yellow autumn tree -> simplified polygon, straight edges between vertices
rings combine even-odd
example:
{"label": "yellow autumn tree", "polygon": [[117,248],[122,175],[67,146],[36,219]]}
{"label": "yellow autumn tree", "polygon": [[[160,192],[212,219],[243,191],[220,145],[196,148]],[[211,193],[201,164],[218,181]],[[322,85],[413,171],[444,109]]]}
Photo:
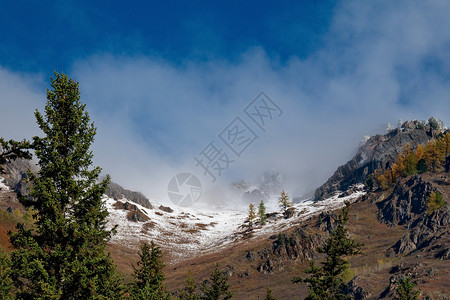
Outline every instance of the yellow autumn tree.
{"label": "yellow autumn tree", "polygon": [[449,156],[450,154],[450,132],[447,132],[441,139],[440,137],[441,150],[444,157],[445,158]]}
{"label": "yellow autumn tree", "polygon": [[254,207],[253,203],[250,203],[249,208],[249,214],[248,216],[249,226],[252,226],[254,224],[256,217],[255,207]]}
{"label": "yellow autumn tree", "polygon": [[440,142],[436,140],[432,140],[427,143],[424,149],[424,158],[428,167],[429,166],[432,172],[436,172],[440,171],[445,158],[441,149],[441,144]]}
{"label": "yellow autumn tree", "polygon": [[281,193],[280,197],[278,198],[279,200],[279,204],[280,208],[282,208],[285,212],[290,206],[291,208],[292,203],[290,202],[289,195],[283,190]]}

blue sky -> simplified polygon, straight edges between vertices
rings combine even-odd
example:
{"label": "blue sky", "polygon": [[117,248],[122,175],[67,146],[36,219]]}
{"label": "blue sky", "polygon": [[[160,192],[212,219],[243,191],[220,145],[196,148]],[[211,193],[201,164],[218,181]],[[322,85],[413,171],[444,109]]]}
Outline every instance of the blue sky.
{"label": "blue sky", "polygon": [[271,1],[262,2],[257,5],[250,1],[229,1],[222,3],[211,1],[200,1],[134,2],[125,4],[121,1],[102,2],[98,1],[1,1],[0,12],[2,44],[0,48],[0,56],[3,66],[18,70],[40,72],[50,70],[68,70],[76,60],[98,53],[108,53],[124,55],[147,55],[161,58],[180,65],[187,61],[203,61],[211,59],[236,60],[247,49],[257,45],[267,50],[268,55],[284,61],[292,56],[306,57],[320,46],[323,33],[327,31],[335,6],[335,1],[305,1],[278,3]]}
{"label": "blue sky", "polygon": [[234,164],[223,178],[223,185],[230,180],[245,178],[256,181],[262,172],[275,168],[284,174],[288,190],[295,195],[309,191],[326,180],[338,166],[349,159],[364,136],[382,132],[387,124],[409,119],[427,119],[431,114],[450,124],[450,106],[450,1],[364,1],[341,1],[250,2],[232,1],[217,3],[210,1],[180,2],[108,1],[0,1],[0,136],[21,138],[39,134],[33,115],[34,108],[42,109],[52,70],[63,71],[80,83],[81,96],[99,130],[94,149],[96,162],[118,182],[129,188],[141,190],[151,198],[166,201],[166,185],[174,174],[187,171],[195,173],[206,183],[193,158],[211,141],[216,141],[220,132],[237,116],[244,117],[243,110],[262,90],[285,112],[265,132],[257,131],[259,138]]}

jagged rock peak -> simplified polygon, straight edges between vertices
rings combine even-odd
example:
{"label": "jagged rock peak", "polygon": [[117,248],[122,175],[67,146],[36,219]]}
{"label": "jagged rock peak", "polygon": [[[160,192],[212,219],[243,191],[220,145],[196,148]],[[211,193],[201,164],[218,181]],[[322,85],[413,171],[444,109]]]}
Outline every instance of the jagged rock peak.
{"label": "jagged rock peak", "polygon": [[149,209],[153,209],[153,207],[150,202],[148,198],[145,197],[142,193],[134,191],[131,191],[124,188],[118,184],[111,182],[106,192],[106,195],[111,198],[118,200],[125,198],[130,201],[141,205]]}
{"label": "jagged rock peak", "polygon": [[[378,168],[385,169],[392,166],[405,145],[409,143],[413,148],[420,144],[424,144],[442,132],[443,126],[437,121],[435,125],[433,121],[427,122],[414,120],[404,122],[400,127],[392,129],[387,133],[383,135],[379,134],[371,137],[359,148],[355,156],[345,164],[339,167],[331,177],[321,186],[315,192],[315,199],[318,201],[323,200],[339,190],[343,191],[352,185],[356,184],[363,183],[368,175],[372,173]],[[436,120],[435,118],[429,120]]]}

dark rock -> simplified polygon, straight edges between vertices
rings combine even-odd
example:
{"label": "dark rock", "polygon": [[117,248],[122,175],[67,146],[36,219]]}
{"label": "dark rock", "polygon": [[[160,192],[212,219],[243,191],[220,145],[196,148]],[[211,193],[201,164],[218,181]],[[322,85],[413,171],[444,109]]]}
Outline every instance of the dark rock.
{"label": "dark rock", "polygon": [[435,189],[430,182],[425,182],[421,175],[415,175],[405,182],[400,181],[394,188],[393,192],[383,201],[377,204],[379,209],[379,219],[383,222],[391,226],[398,225],[404,225],[411,222],[415,216],[422,214],[426,211],[427,200],[429,196]]}
{"label": "dark rock", "polygon": [[253,251],[247,251],[246,258],[246,259],[250,261],[254,261],[256,258],[256,253]]}
{"label": "dark rock", "polygon": [[450,259],[450,250],[449,248],[445,248],[447,249],[444,249],[437,254],[436,257],[437,258],[444,260],[446,260]]}
{"label": "dark rock", "polygon": [[350,297],[350,299],[359,300],[367,299],[372,295],[367,291],[366,291],[361,287],[356,284],[356,279],[357,281],[358,277],[354,277],[342,290],[342,293],[345,295]]}
{"label": "dark rock", "polygon": [[167,206],[160,205],[158,208],[161,210],[165,212],[172,213],[173,211],[174,210],[169,207],[165,207]]}
{"label": "dark rock", "polygon": [[338,216],[329,212],[321,212],[319,216],[318,221],[316,225],[318,228],[329,233],[333,232],[335,229],[337,224]]}
{"label": "dark rock", "polygon": [[145,222],[151,219],[140,210],[138,209],[139,210],[130,211],[127,215],[127,219],[134,222]]}
{"label": "dark rock", "polygon": [[429,214],[426,207],[429,196],[432,192],[437,190],[431,183],[426,181],[418,174],[409,178],[406,182],[400,181],[395,187],[390,195],[384,200],[378,203],[378,216],[380,220],[390,226],[405,225],[408,229],[404,236],[391,247],[387,252],[388,255],[407,253],[414,251],[426,251],[425,256],[438,257],[440,252],[445,250],[444,246],[450,242],[450,232],[449,227],[450,221],[450,217],[447,206],[442,208]]}
{"label": "dark rock", "polygon": [[259,266],[257,268],[258,271],[263,274],[272,273],[274,272],[274,265],[272,260],[270,259],[269,259],[263,264],[262,264]]}
{"label": "dark rock", "polygon": [[149,220],[150,220],[150,218],[134,204],[127,202],[124,203],[120,201],[118,201],[112,205],[114,208],[119,209],[128,210],[129,212],[127,215],[127,219],[134,222],[145,222]]}
{"label": "dark rock", "polygon": [[324,243],[325,239],[322,235],[315,233],[310,234],[301,228],[297,228],[290,234],[280,234],[272,236],[272,245],[257,252],[249,251],[247,252],[246,257],[249,261],[260,260],[264,261],[257,267],[258,271],[264,274],[284,269],[283,261],[293,261],[298,260],[302,261],[307,260],[311,260],[317,258],[316,249]]}
{"label": "dark rock", "polygon": [[138,204],[141,205],[146,208],[151,209],[153,208],[149,200],[142,193],[128,190],[113,182],[111,182],[108,188],[105,193],[107,196],[116,200],[119,200],[124,198],[130,201]]}

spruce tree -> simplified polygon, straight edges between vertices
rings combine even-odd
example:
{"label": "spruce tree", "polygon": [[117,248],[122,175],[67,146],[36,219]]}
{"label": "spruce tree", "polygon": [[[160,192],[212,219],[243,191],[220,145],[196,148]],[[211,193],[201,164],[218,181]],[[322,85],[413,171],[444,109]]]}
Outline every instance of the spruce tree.
{"label": "spruce tree", "polygon": [[137,268],[133,266],[134,270],[134,275],[135,281],[131,283],[129,293],[132,299],[148,299],[150,300],[169,299],[170,297],[165,288],[164,283],[165,276],[162,270],[165,266],[162,259],[162,251],[152,240],[150,244],[144,243],[141,247],[139,255],[140,259],[137,264]]}
{"label": "spruce tree", "polygon": [[398,283],[398,284],[394,298],[396,300],[415,300],[419,297],[420,291],[418,291],[414,290],[415,286],[410,277],[403,277]]}
{"label": "spruce tree", "polygon": [[38,124],[45,137],[33,137],[33,145],[40,169],[37,174],[29,173],[31,188],[30,198],[21,198],[21,202],[26,208],[33,207],[35,214],[35,229],[28,229],[22,224],[17,224],[17,232],[10,234],[10,241],[14,248],[11,255],[12,267],[12,277],[17,290],[16,297],[28,299],[73,299],[116,298],[120,297],[121,283],[109,254],[105,254],[105,245],[114,232],[107,229],[107,211],[101,198],[109,183],[109,175],[104,181],[98,182],[98,178],[101,171],[99,167],[91,168],[93,155],[89,149],[94,140],[96,130],[80,100],[78,83],[71,79],[67,75],[55,73],[55,78],[51,79],[51,90],[47,90],[47,102],[44,116],[38,110],[34,113]]}
{"label": "spruce tree", "polygon": [[354,240],[347,237],[347,230],[344,226],[348,220],[350,202],[346,201],[339,218],[337,227],[330,235],[330,237],[326,240],[325,245],[319,248],[318,252],[326,254],[326,260],[320,263],[323,266],[317,266],[313,261],[308,269],[304,271],[311,276],[305,279],[298,277],[293,278],[293,283],[299,283],[303,282],[308,284],[308,295],[306,299],[310,300],[329,299],[348,299],[341,292],[345,285],[342,276],[350,266],[344,256],[352,256],[362,253],[363,244],[359,243]]}
{"label": "spruce tree", "polygon": [[261,225],[265,225],[267,216],[266,213],[266,209],[263,200],[261,200],[261,201],[258,208],[258,215],[260,222]]}
{"label": "spruce tree", "polygon": [[232,297],[233,293],[229,290],[230,286],[228,282],[228,275],[223,271],[219,270],[218,263],[215,268],[210,277],[210,283],[206,282],[207,281],[203,282],[199,289],[203,292],[199,299],[208,300],[229,299]]}
{"label": "spruce tree", "polygon": [[200,299],[197,293],[196,294],[197,286],[193,279],[192,274],[190,271],[187,279],[185,287],[179,292],[178,299],[183,300],[198,300]]}

